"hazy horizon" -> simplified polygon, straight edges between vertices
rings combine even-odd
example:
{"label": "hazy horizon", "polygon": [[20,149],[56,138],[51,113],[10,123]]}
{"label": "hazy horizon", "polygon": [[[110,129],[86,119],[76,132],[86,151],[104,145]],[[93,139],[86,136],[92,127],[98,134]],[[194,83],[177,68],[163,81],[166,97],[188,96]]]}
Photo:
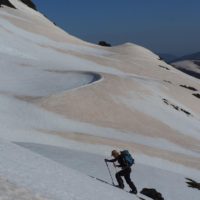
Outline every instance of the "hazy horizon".
{"label": "hazy horizon", "polygon": [[200,32],[200,28],[199,24],[200,14],[199,10],[200,6],[200,1],[194,0],[169,0],[165,2],[158,0],[151,1],[147,0],[127,0],[123,1],[105,0],[98,1],[88,0],[83,1],[77,0],[56,0],[43,1],[39,0],[33,0],[33,1],[41,12],[46,15],[59,26],[69,33],[84,40],[97,44],[101,39],[113,45],[117,45],[127,42],[132,42],[148,48],[157,53],[163,53],[172,54],[176,56],[180,56],[194,53],[200,51],[200,42],[199,38]]}

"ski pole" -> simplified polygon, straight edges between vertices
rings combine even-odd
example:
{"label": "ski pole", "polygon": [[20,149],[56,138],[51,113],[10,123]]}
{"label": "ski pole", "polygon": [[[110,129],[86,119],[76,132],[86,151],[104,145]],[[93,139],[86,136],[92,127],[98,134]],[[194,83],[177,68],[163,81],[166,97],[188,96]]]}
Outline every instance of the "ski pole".
{"label": "ski pole", "polygon": [[112,181],[113,186],[114,184],[114,182],[112,177],[111,172],[109,168],[108,163],[105,161],[108,171]]}

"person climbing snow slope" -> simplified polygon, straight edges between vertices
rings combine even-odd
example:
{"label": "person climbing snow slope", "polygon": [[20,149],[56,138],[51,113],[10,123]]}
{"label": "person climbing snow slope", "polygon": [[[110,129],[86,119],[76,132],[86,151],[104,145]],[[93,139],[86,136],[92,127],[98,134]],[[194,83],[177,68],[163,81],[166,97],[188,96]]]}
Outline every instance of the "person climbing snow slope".
{"label": "person climbing snow slope", "polygon": [[[111,156],[115,158],[113,159],[105,159],[105,162],[110,162],[114,163],[114,166],[121,168],[123,168],[115,174],[116,178],[116,179],[118,183],[117,187],[124,189],[124,183],[122,177],[124,177],[127,183],[131,189],[130,193],[137,194],[137,189],[133,182],[132,181],[130,176],[131,174],[131,167],[134,163],[134,159],[131,156],[127,150],[126,150],[119,152],[117,150],[113,150],[111,153]],[[119,163],[119,165],[115,165],[115,161]]]}

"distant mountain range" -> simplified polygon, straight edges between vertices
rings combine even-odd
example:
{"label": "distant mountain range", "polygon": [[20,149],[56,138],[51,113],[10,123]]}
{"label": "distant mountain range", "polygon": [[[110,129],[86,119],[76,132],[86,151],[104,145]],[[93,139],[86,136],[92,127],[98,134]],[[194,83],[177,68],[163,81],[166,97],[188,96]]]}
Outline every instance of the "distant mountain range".
{"label": "distant mountain range", "polygon": [[177,56],[170,54],[164,53],[160,53],[157,55],[159,55],[161,59],[168,63],[169,63],[174,60],[178,58]]}
{"label": "distant mountain range", "polygon": [[162,60],[163,60],[168,63],[170,63],[186,60],[200,60],[200,52],[196,52],[198,53],[194,53],[192,54],[186,55],[179,57],[172,54],[166,53],[158,53],[158,54]]}
{"label": "distant mountain range", "polygon": [[177,58],[173,60],[170,61],[173,62],[174,62],[186,60],[200,60],[200,52],[196,52],[198,53],[195,53],[187,55]]}
{"label": "distant mountain range", "polygon": [[174,67],[180,70],[185,73],[197,78],[200,79],[200,52],[196,52],[198,53],[195,53],[187,55],[181,57],[177,57],[173,55],[169,54],[159,54],[160,58],[164,60],[166,62],[170,64]]}

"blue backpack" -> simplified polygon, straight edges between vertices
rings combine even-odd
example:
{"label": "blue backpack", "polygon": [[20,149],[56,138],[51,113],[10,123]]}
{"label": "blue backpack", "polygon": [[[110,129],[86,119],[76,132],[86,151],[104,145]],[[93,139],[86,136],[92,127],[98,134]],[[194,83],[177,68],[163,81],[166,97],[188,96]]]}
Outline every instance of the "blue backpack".
{"label": "blue backpack", "polygon": [[134,164],[135,164],[134,158],[132,157],[128,150],[123,150],[125,151],[121,151],[121,154],[125,164],[126,165],[130,167]]}

